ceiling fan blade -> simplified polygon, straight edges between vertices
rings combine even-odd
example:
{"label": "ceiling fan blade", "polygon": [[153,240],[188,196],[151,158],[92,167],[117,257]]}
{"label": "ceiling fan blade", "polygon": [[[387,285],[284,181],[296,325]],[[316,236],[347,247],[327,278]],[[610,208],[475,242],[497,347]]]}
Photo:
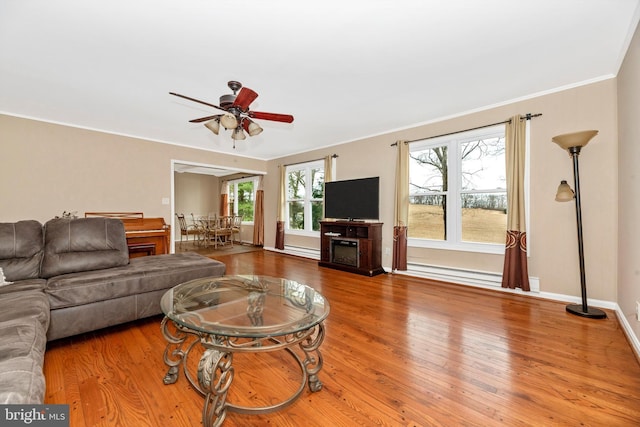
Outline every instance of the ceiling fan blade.
{"label": "ceiling fan blade", "polygon": [[227,110],[219,106],[203,101],[193,98],[183,95],[172,92],[169,92],[169,94],[189,100],[195,102],[212,107],[223,111],[227,111]]}
{"label": "ceiling fan blade", "polygon": [[272,113],[252,111],[247,114],[252,118],[281,122],[292,123],[294,119],[292,115]]}
{"label": "ceiling fan blade", "polygon": [[220,116],[219,114],[217,115],[210,116],[194,119],[188,121],[191,123],[200,123],[206,121],[208,121]]}
{"label": "ceiling fan blade", "polygon": [[238,107],[244,111],[248,108],[251,103],[258,97],[258,94],[254,91],[246,87],[242,87],[233,104],[234,107]]}

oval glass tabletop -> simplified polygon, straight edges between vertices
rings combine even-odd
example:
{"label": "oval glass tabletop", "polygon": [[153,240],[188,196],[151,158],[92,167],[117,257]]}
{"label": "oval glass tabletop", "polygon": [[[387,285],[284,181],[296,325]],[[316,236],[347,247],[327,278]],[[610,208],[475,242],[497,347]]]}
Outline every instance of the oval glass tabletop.
{"label": "oval glass tabletop", "polygon": [[329,305],[325,298],[311,287],[288,279],[249,275],[245,276],[227,276],[196,279],[178,285],[164,294],[161,300],[162,311],[171,320],[187,328],[214,335],[245,337],[263,337],[289,334],[308,329],[323,321],[329,315]]}

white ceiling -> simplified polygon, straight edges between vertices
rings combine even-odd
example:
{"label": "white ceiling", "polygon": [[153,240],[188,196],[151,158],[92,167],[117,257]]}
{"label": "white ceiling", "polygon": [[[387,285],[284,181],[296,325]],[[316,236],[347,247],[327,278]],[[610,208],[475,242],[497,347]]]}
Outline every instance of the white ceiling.
{"label": "white ceiling", "polygon": [[[0,112],[7,114],[141,138],[262,159],[270,159],[401,129],[516,99],[615,76],[640,16],[639,0],[339,0],[310,3],[298,0],[54,0],[1,0],[0,5]],[[227,130],[216,136],[201,124],[187,123],[190,119],[217,114],[218,110],[168,95],[170,90],[219,105],[219,96],[229,93],[228,80],[238,80],[261,95],[251,106],[253,110],[290,114],[296,118],[293,124],[259,121],[265,132],[234,145]]]}

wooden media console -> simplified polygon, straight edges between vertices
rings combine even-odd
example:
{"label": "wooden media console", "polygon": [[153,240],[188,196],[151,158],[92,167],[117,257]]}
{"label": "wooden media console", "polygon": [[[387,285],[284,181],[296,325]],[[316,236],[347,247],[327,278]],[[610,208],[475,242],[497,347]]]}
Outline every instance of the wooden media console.
{"label": "wooden media console", "polygon": [[381,265],[381,255],[382,227],[383,223],[350,221],[321,221],[321,257],[318,265],[350,272],[371,276],[377,275],[385,272]]}

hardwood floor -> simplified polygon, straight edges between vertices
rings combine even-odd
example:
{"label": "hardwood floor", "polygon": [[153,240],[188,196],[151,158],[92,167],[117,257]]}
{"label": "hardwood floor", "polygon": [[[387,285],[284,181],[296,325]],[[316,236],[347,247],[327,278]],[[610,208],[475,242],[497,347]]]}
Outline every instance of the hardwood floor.
{"label": "hardwood floor", "polygon": [[[262,251],[217,258],[227,264],[229,274],[262,274],[285,277],[313,286],[326,296],[332,307],[326,324],[326,338],[321,348],[325,364],[319,376],[325,387],[315,394],[306,389],[298,401],[281,411],[263,415],[228,414],[224,426],[495,426],[640,426],[640,366],[612,311],[605,320],[584,319],[566,313],[562,303],[389,274],[371,278],[318,267],[315,261]],[[49,343],[45,359],[46,403],[69,403],[72,426],[201,426],[202,399],[182,376],[175,385],[164,385],[162,379],[166,370],[163,360],[165,342],[160,331],[161,316]],[[282,352],[234,358],[236,373],[229,399],[235,403],[275,402],[270,400],[296,390],[299,374],[293,361]]]}

